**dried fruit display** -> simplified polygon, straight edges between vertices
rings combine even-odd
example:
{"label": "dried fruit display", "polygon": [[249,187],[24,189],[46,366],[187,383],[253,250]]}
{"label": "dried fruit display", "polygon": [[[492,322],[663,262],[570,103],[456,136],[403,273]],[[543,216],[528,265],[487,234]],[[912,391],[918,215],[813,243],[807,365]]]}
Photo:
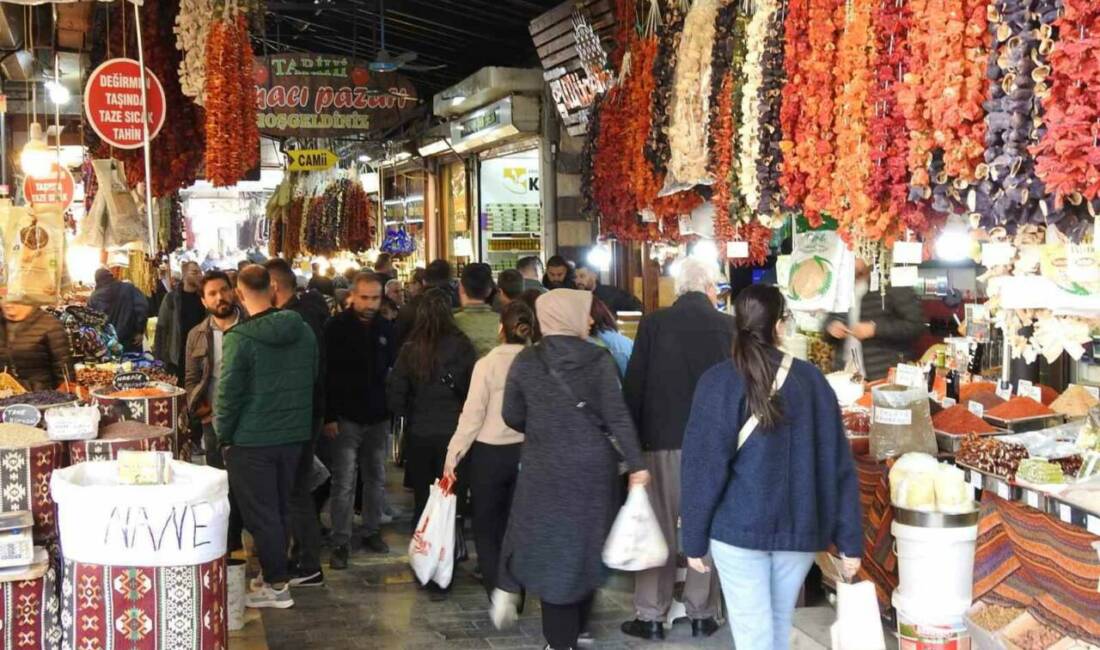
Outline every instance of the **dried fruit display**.
{"label": "dried fruit display", "polygon": [[810,54],[809,31],[809,0],[788,0],[784,29],[784,38],[787,55],[784,63],[787,79],[782,94],[782,108],[780,118],[783,140],[782,144],[789,161],[783,167],[781,181],[787,207],[796,207],[801,205],[807,194],[806,175],[789,155],[793,152],[800,125],[804,88],[807,82],[802,65]]}
{"label": "dried fruit display", "polygon": [[747,241],[749,245],[749,256],[744,258],[730,260],[735,267],[758,265],[765,263],[770,250],[770,242],[772,238],[772,230],[755,219],[739,226],[736,238],[739,241]]}
{"label": "dried fruit display", "polygon": [[259,159],[259,134],[256,116],[252,71],[253,57],[246,18],[239,13],[216,21],[210,29],[206,49],[206,132],[207,146],[205,160],[206,177],[216,188],[236,184]]}
{"label": "dried fruit display", "polygon": [[718,243],[720,255],[724,255],[724,244],[736,238],[737,230],[730,210],[731,202],[731,177],[733,150],[733,79],[732,74],[728,69],[716,95],[715,102],[717,107],[711,132],[711,151],[710,171],[715,180],[713,187],[712,201],[715,207],[714,220],[714,238]]}
{"label": "dried fruit display", "polygon": [[670,153],[667,130],[671,113],[674,71],[676,67],[676,59],[683,29],[685,13],[680,0],[660,0],[659,11],[661,21],[656,30],[658,41],[657,51],[653,64],[655,87],[651,104],[651,125],[646,147],[646,156],[656,177],[663,179]]}
{"label": "dried fruit display", "polygon": [[182,54],[178,68],[178,77],[183,94],[193,99],[196,104],[203,105],[205,101],[205,49],[211,23],[215,15],[215,0],[180,0],[178,12],[176,16],[174,30],[176,47]]}
{"label": "dried fruit display", "polygon": [[836,137],[837,158],[827,210],[837,221],[840,232],[847,237],[852,233],[866,233],[873,237],[880,236],[893,237],[898,231],[884,232],[878,229],[878,206],[869,195],[868,188],[872,167],[870,128],[874,107],[869,98],[874,83],[872,66],[874,39],[871,26],[872,10],[875,0],[851,0],[838,9],[837,23],[844,25],[838,43],[836,78],[839,84],[837,88],[834,130]]}
{"label": "dried fruit display", "polygon": [[1015,478],[1016,472],[1020,462],[1029,457],[1026,447],[1012,443],[1005,443],[990,437],[982,437],[975,435],[970,435],[963,440],[956,455],[956,459],[958,463],[977,470],[1011,480]]}
{"label": "dried fruit display", "polygon": [[786,75],[784,67],[785,50],[784,41],[784,22],[781,10],[776,10],[769,19],[761,61],[762,79],[758,93],[760,130],[760,154],[756,167],[759,201],[756,207],[758,220],[768,228],[778,228],[782,223],[780,178],[783,157],[782,150],[782,133],[780,119]]}
{"label": "dried fruit display", "polygon": [[759,100],[763,83],[763,60],[770,25],[778,10],[778,4],[773,0],[760,0],[746,28],[746,52],[743,74],[741,109],[741,121],[738,132],[739,186],[751,213],[757,212],[761,198],[758,171],[758,167],[761,156],[761,141],[763,126],[761,119],[761,104]]}
{"label": "dried fruit display", "polygon": [[676,192],[689,190],[696,185],[707,185],[714,182],[708,171],[708,136],[712,54],[716,36],[715,25],[719,4],[718,0],[695,0],[685,17],[683,31],[679,46],[670,107],[671,113],[667,130],[670,153],[663,192]]}

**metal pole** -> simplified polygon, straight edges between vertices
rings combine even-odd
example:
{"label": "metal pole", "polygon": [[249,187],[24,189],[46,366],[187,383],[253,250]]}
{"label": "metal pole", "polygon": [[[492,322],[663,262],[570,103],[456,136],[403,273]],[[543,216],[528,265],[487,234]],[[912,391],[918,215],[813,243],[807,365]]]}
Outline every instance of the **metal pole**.
{"label": "metal pole", "polygon": [[[141,28],[140,11],[138,3],[134,2],[135,25],[138,54],[141,97],[143,144],[145,180],[145,202],[149,244],[149,256],[156,255],[156,230],[154,226],[151,185],[152,180],[151,171],[151,162],[150,139],[148,120],[147,92]],[[125,34],[122,39],[125,41]]]}

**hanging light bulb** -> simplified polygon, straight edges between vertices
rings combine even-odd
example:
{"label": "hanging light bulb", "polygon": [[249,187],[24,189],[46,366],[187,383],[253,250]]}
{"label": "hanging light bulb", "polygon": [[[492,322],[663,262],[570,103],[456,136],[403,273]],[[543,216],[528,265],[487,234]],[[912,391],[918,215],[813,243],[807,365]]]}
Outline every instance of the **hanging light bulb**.
{"label": "hanging light bulb", "polygon": [[37,122],[33,122],[30,126],[27,140],[20,154],[20,164],[24,173],[30,177],[41,178],[48,176],[55,158],[55,152],[51,151],[47,145],[43,134],[41,125]]}
{"label": "hanging light bulb", "polygon": [[604,243],[599,243],[591,248],[587,255],[587,262],[591,264],[601,271],[607,271],[610,267],[612,259],[612,253],[610,247]]}
{"label": "hanging light bulb", "polygon": [[67,87],[57,81],[47,81],[45,85],[50,99],[54,104],[61,105],[68,103],[71,98],[71,94]]}

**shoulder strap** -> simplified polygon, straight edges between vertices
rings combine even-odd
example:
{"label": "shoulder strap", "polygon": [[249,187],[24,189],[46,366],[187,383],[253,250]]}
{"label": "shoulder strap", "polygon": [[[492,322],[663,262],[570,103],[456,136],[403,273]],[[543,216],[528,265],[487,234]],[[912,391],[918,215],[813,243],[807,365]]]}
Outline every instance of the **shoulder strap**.
{"label": "shoulder strap", "polygon": [[[777,394],[784,384],[789,374],[793,361],[793,357],[789,354],[784,354],[773,381],[772,391],[772,395]],[[738,436],[738,442],[737,446],[738,450],[745,444],[757,427],[759,420],[755,415],[750,415],[740,430]]]}

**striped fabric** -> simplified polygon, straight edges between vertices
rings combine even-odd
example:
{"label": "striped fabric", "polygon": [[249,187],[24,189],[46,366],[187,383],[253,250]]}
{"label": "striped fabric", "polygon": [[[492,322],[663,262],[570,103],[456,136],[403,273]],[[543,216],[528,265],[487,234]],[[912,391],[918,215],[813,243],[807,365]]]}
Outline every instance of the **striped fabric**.
{"label": "striped fabric", "polygon": [[887,464],[875,461],[871,456],[856,456],[855,461],[859,482],[861,507],[864,520],[864,551],[861,568],[858,579],[874,582],[881,612],[891,610],[891,596],[898,583],[898,570],[891,525],[895,516],[890,501]]}
{"label": "striped fabric", "polygon": [[1100,644],[1100,559],[1094,544],[1100,543],[1100,538],[1078,527],[1069,525],[1025,505],[1003,500],[986,491],[983,500],[975,562],[973,599],[1024,607],[1042,622],[1068,635],[1093,644]]}

